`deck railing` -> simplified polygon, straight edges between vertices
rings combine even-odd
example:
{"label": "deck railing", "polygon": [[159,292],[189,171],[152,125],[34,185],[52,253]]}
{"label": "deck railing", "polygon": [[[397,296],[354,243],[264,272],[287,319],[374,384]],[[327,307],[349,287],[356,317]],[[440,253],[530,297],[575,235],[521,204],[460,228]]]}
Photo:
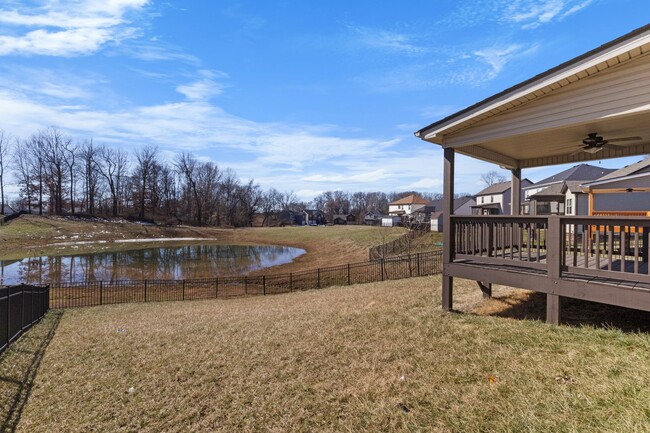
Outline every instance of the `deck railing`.
{"label": "deck railing", "polygon": [[500,265],[512,268],[522,268],[546,273],[554,277],[570,276],[575,274],[650,284],[648,248],[649,244],[650,218],[635,216],[578,217],[567,216],[452,216],[452,261],[462,263]]}

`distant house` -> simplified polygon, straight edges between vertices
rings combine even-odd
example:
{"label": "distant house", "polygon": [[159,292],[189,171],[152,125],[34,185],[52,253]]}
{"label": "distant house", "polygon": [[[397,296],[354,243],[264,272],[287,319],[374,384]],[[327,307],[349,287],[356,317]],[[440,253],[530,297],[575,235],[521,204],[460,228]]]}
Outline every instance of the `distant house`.
{"label": "distant house", "polygon": [[589,195],[589,215],[600,216],[650,216],[650,157],[611,172],[596,180],[582,184],[582,189]]}
{"label": "distant house", "polygon": [[305,225],[321,225],[326,224],[326,218],[324,212],[315,209],[313,210],[303,210],[303,220]]}
{"label": "distant house", "polygon": [[344,225],[350,223],[355,223],[356,219],[355,215],[351,214],[337,214],[333,216],[333,224],[338,225]]}
{"label": "distant house", "polygon": [[443,222],[443,212],[439,211],[435,212],[432,212],[430,216],[430,230],[434,232],[442,232],[444,227]]}
{"label": "distant house", "polygon": [[304,216],[302,212],[298,212],[291,210],[286,210],[278,213],[277,216],[278,223],[283,226],[286,225],[304,225]]}
{"label": "distant house", "polygon": [[[472,207],[476,205],[476,201],[475,197],[469,196],[463,196],[465,197],[454,198],[454,215],[472,215]],[[442,212],[444,208],[444,204],[442,199],[438,199],[431,202],[430,206],[434,207],[433,212]]]}
{"label": "distant house", "polygon": [[522,188],[524,192],[524,200],[522,204],[522,214],[529,215],[588,215],[588,197],[579,186],[586,181],[593,181],[615,171],[614,169],[609,169],[587,164],[580,164],[553,175],[536,183]]}
{"label": "distant house", "polygon": [[399,216],[389,216],[391,215],[382,217],[381,221],[381,225],[384,227],[389,227],[400,226],[402,223],[402,218]]}
{"label": "distant house", "polygon": [[430,204],[430,202],[419,196],[414,194],[409,195],[393,202],[389,203],[389,216],[406,216],[410,215],[418,209]]}
{"label": "distant house", "polygon": [[369,225],[377,225],[381,224],[381,218],[385,216],[384,214],[376,210],[374,210],[365,214],[364,219],[364,224]]}
{"label": "distant house", "polygon": [[[431,206],[434,208],[429,217],[431,231],[439,232],[443,232],[443,199],[431,201]],[[476,205],[476,201],[474,197],[470,196],[459,197],[454,199],[454,215],[472,215],[472,207]]]}
{"label": "distant house", "polygon": [[[488,215],[511,214],[511,182],[501,182],[492,185],[479,192],[476,196],[476,204],[471,206],[473,215]],[[531,181],[527,179],[521,180],[522,189],[527,186],[532,185]],[[519,192],[523,197],[523,192]]]}

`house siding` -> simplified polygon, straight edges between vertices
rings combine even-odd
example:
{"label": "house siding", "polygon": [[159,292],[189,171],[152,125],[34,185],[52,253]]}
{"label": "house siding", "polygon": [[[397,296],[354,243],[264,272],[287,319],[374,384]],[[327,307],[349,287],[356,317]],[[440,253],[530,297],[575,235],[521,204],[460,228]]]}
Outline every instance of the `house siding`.
{"label": "house siding", "polygon": [[594,211],[650,211],[650,193],[646,192],[633,192],[629,193],[594,194]]}

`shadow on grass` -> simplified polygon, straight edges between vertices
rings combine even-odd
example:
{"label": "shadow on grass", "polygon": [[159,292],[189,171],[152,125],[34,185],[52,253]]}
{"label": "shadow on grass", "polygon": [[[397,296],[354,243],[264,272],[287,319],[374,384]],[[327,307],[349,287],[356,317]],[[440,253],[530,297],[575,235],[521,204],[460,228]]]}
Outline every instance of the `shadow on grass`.
{"label": "shadow on grass", "polygon": [[0,412],[1,432],[14,432],[20,420],[23,409],[30,395],[36,374],[46,349],[53,337],[63,314],[61,310],[49,312],[39,323],[35,325],[11,346],[0,358]]}
{"label": "shadow on grass", "polygon": [[[568,298],[562,298],[561,305],[561,324],[571,326],[592,326],[598,328],[617,329],[627,332],[650,332],[650,312],[643,311]],[[503,307],[487,314],[495,316],[525,320],[535,320],[546,321],[546,294],[535,292],[528,295],[514,297],[509,294],[501,294],[485,302],[497,302]]]}

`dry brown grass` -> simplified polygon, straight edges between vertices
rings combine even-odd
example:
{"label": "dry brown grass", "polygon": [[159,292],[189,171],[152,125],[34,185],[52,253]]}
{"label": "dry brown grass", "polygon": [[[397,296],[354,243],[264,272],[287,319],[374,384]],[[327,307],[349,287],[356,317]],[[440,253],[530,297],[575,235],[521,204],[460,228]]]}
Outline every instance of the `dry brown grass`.
{"label": "dry brown grass", "polygon": [[[474,314],[445,314],[440,311],[439,276],[282,295],[215,301],[108,306],[66,311],[44,358],[18,431],[111,431],[245,431],[454,431],[459,432],[518,431],[650,431],[650,336],[589,327],[552,327],[539,322],[479,316]],[[459,307],[471,312],[485,305],[473,283],[459,281],[456,293]]]}

